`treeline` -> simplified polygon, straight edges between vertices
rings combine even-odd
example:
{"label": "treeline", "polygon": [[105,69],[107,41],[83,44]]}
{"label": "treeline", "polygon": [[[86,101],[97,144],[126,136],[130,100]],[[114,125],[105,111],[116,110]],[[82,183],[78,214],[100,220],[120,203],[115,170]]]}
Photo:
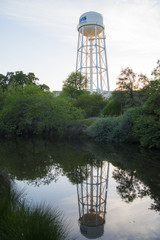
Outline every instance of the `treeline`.
{"label": "treeline", "polygon": [[[107,100],[100,94],[95,93],[91,94],[85,90],[89,80],[79,72],[72,72],[64,82],[62,92],[58,97],[50,91],[49,86],[38,84],[38,79],[33,73],[25,74],[21,71],[7,73],[6,76],[0,74],[0,135],[5,137],[22,136],[29,136],[34,135],[79,137],[79,134],[84,134],[94,137],[95,141],[101,144],[112,143],[120,143],[126,141],[140,143],[141,146],[148,148],[160,148],[160,60],[158,60],[156,68],[152,71],[152,79],[148,79],[144,74],[135,74],[132,69],[128,68],[122,70],[117,81],[117,88]],[[98,120],[92,119],[92,117],[99,117]]]}
{"label": "treeline", "polygon": [[69,125],[73,123],[75,120],[83,118],[81,111],[73,105],[71,100],[60,97],[55,97],[54,93],[50,92],[48,86],[44,85],[39,85],[38,80],[32,72],[27,75],[22,72],[17,72],[15,73],[9,73],[5,76],[1,75],[0,78],[0,132],[1,136],[9,137],[12,136],[22,136],[39,134],[56,135],[62,135]]}
{"label": "treeline", "polygon": [[152,74],[153,78],[149,79],[143,74],[138,75],[134,73],[132,69],[128,68],[122,70],[117,82],[118,88],[113,92],[111,97],[107,100],[107,104],[102,111],[104,118],[102,118],[89,127],[88,132],[89,135],[94,137],[97,142],[103,144],[109,143],[132,142],[140,143],[141,146],[148,148],[160,148],[160,60],[158,60],[157,67],[153,70]]}
{"label": "treeline", "polygon": [[0,135],[5,137],[38,135],[55,136],[65,136],[69,127],[72,126],[86,117],[94,116],[99,114],[100,110],[105,104],[105,100],[102,96],[97,94],[93,95],[84,90],[84,82],[86,79],[79,73],[71,73],[64,83],[63,90],[59,97],[50,91],[48,86],[38,84],[38,78],[32,73],[26,74],[21,71],[14,72],[16,73],[11,72],[6,74],[6,76],[0,74]]}

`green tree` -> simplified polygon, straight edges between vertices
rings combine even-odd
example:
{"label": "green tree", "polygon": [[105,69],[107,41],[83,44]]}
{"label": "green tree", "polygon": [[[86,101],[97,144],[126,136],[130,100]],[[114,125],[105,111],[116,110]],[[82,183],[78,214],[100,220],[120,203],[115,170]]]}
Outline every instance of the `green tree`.
{"label": "green tree", "polygon": [[131,102],[132,106],[133,104],[134,90],[138,89],[137,88],[136,74],[133,71],[133,70],[127,67],[128,68],[122,69],[122,70],[118,78],[117,85],[118,86],[117,89],[121,91],[127,91],[125,92],[129,95]]}
{"label": "green tree", "polygon": [[152,74],[155,80],[156,80],[160,79],[160,58],[157,62],[157,65],[155,69],[154,68],[151,74],[151,76]]}
{"label": "green tree", "polygon": [[149,85],[150,81],[148,77],[145,75],[141,73],[141,74],[138,75],[137,88],[139,90],[143,89],[144,88]]}
{"label": "green tree", "polygon": [[84,76],[79,72],[72,72],[64,82],[63,88],[62,91],[63,93],[62,94],[69,97],[74,98],[75,98],[81,94],[83,93],[87,86],[87,78]]}
{"label": "green tree", "polygon": [[160,122],[157,118],[150,115],[145,114],[143,115],[142,115],[138,118],[137,119],[134,125],[134,133],[137,138],[139,138],[140,143],[142,147],[151,148],[160,148]]}
{"label": "green tree", "polygon": [[3,93],[7,88],[7,77],[2,74],[0,74],[0,89],[2,89]]}
{"label": "green tree", "polygon": [[160,146],[160,91],[155,89],[154,88],[154,92],[152,88],[153,93],[150,94],[145,104],[141,109],[142,113],[136,120],[134,124],[134,133],[137,138],[139,138],[140,144],[145,147],[151,148],[155,148],[153,147],[159,148]]}
{"label": "green tree", "polygon": [[143,105],[145,100],[144,97],[144,89],[147,88],[150,83],[150,81],[147,76],[141,73],[139,74],[134,73],[132,69],[128,68],[124,69],[123,68],[118,78],[116,91],[113,94],[112,93],[113,97],[118,97],[118,94],[121,102],[121,113],[123,113],[123,111],[130,107],[139,106]]}
{"label": "green tree", "polygon": [[48,86],[45,84],[39,84],[41,85],[37,85],[44,91],[45,91],[49,92],[50,90],[49,86]]}
{"label": "green tree", "polygon": [[30,84],[36,84],[38,80],[38,79],[35,75],[34,73],[30,73],[26,74],[22,72],[24,71],[17,71],[15,72],[7,72],[6,76],[5,76],[1,74],[0,75],[0,88],[4,91],[8,89],[10,87],[18,88],[16,87],[21,86],[23,87]]}
{"label": "green tree", "polygon": [[34,84],[30,84],[22,88],[21,86],[17,87],[16,89],[12,88],[7,94],[4,105],[0,113],[0,133],[7,136],[10,135],[24,135],[29,134],[56,133],[62,135],[69,125],[74,121],[78,119],[82,118],[81,111],[75,108],[72,103],[65,99],[56,97],[53,97],[53,95],[47,92],[45,92],[40,88]]}

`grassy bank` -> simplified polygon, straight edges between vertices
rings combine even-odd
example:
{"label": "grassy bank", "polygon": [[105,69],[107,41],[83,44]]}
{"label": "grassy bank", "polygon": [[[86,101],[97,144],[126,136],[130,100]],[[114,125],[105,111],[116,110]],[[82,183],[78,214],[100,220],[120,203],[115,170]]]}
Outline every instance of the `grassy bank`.
{"label": "grassy bank", "polygon": [[67,227],[64,223],[63,214],[60,212],[44,205],[34,206],[28,206],[24,198],[22,193],[18,193],[14,187],[12,182],[7,175],[1,174],[0,177],[0,235],[0,239],[5,240],[36,240],[34,239],[43,240],[58,240],[69,239]]}

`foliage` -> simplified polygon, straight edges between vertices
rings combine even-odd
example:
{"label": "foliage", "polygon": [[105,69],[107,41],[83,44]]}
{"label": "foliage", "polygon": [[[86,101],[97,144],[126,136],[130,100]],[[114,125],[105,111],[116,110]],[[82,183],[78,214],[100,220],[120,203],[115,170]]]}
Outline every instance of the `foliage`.
{"label": "foliage", "polygon": [[53,106],[52,111],[53,117],[54,119],[52,125],[53,123],[53,128],[57,130],[60,136],[61,135],[62,135],[68,127],[69,126],[73,124],[76,120],[80,120],[83,119],[83,111],[82,111],[75,107],[74,106],[72,102],[67,100],[64,98],[60,97],[56,97],[53,102],[52,105]]}
{"label": "foliage", "polygon": [[159,97],[154,96],[154,100],[158,101],[157,107],[153,107],[155,103],[152,98],[148,100],[145,107],[141,107],[129,109],[122,115],[118,117],[108,117],[97,121],[90,126],[87,131],[87,134],[95,138],[95,142],[96,141],[101,144],[116,142],[134,141],[138,142],[139,140],[141,146],[149,148],[160,148],[160,121],[159,117],[160,113],[159,111],[160,107],[159,105],[160,101]]}
{"label": "foliage", "polygon": [[39,84],[41,85],[37,85],[44,91],[48,91],[48,93],[50,89],[49,86],[48,86],[45,84]]}
{"label": "foliage", "polygon": [[[22,239],[26,240],[28,239],[32,240],[36,239],[40,239],[52,240],[50,239],[58,240],[67,239],[68,232],[66,227],[63,222],[62,214],[56,210],[51,209],[51,208],[44,205],[34,206],[31,207],[27,205],[24,199],[22,194],[17,192],[13,187],[9,181],[0,190],[0,195],[1,199],[0,206],[0,239],[11,240],[9,239],[17,240]],[[0,176],[1,179],[4,178],[1,174]]]}
{"label": "foliage", "polygon": [[150,95],[146,102],[146,104],[144,108],[145,108],[145,110],[149,112],[149,113],[158,117],[160,116],[160,91],[155,92],[154,94]]}
{"label": "foliage", "polygon": [[[136,75],[131,68],[122,69],[121,73],[118,78],[117,84],[118,86],[117,90],[113,92],[111,97],[107,100],[107,104],[102,111],[103,116],[109,116],[103,120],[98,121],[91,126],[88,131],[90,134],[93,130],[92,134],[95,138],[95,140],[101,143],[112,142],[122,142],[130,139],[136,141],[140,142],[141,146],[149,148],[153,148],[154,147],[159,148],[160,130],[159,131],[160,119],[159,120],[160,115],[160,60],[157,61],[157,67],[153,70],[152,75],[154,76],[154,80],[150,80],[143,74]],[[121,114],[123,113],[123,116],[118,116]],[[111,118],[110,116],[115,116]]]}
{"label": "foliage", "polygon": [[75,87],[71,86],[65,86],[64,88],[63,86],[62,92],[60,94],[61,98],[62,97],[74,99],[78,98],[77,97],[87,91],[85,90],[77,90]]}
{"label": "foliage", "polygon": [[102,110],[102,112],[101,112],[103,116],[116,116],[120,115],[121,111],[121,103],[119,99],[117,98],[115,98],[111,97],[108,101],[106,105]]}
{"label": "foliage", "polygon": [[8,89],[10,88],[8,87],[10,87],[14,88],[13,87],[17,88],[19,86],[23,86],[21,87],[31,84],[36,84],[38,80],[38,78],[34,75],[36,74],[32,73],[24,74],[23,71],[16,71],[15,73],[13,72],[8,72],[5,77],[5,75],[0,74],[0,88],[4,91]]}
{"label": "foliage", "polygon": [[150,79],[145,75],[141,73],[138,75],[137,86],[138,90],[140,90],[146,87],[146,85],[147,87],[150,82]]}
{"label": "foliage", "polygon": [[79,72],[72,72],[65,81],[64,84],[64,86],[69,85],[74,87],[78,90],[81,90],[86,88],[87,84],[87,80],[85,76],[84,76]]}
{"label": "foliage", "polygon": [[96,142],[103,144],[106,143],[110,142],[114,142],[115,140],[115,128],[117,127],[119,120],[118,118],[109,117],[107,118],[101,119],[97,121],[90,126],[87,131],[87,134],[94,137]]}
{"label": "foliage", "polygon": [[79,96],[77,98],[74,104],[75,104],[75,106],[79,108],[84,110],[86,114],[86,117],[91,117],[98,116],[101,110],[104,106],[106,101],[102,95],[97,93],[91,94],[89,92],[85,92],[87,93],[82,94]]}
{"label": "foliage", "polygon": [[[123,108],[129,108],[135,106],[139,106],[142,104],[141,97],[141,90],[148,86],[150,82],[146,75],[142,74],[142,73],[138,75],[135,73],[134,73],[132,69],[128,68],[124,69],[123,68],[118,78],[117,85],[117,90],[122,94],[119,94],[119,98],[121,102],[121,106],[123,106]],[[117,91],[115,91],[115,94],[117,95]]]}
{"label": "foliage", "polygon": [[136,121],[134,127],[134,133],[137,138],[139,138],[139,139],[141,146],[149,148],[160,148],[160,121],[158,121],[155,117],[148,115],[141,115]]}
{"label": "foliage", "polygon": [[[87,85],[88,80],[79,72],[72,72],[64,82],[62,94],[57,98],[49,91],[49,87],[44,84],[37,84],[38,78],[32,73],[25,74],[21,71],[13,72],[8,72],[6,75],[0,74],[0,134],[5,136],[26,135],[41,134],[49,136],[52,135],[66,136],[69,132],[78,135],[84,132],[88,125],[82,121],[83,116],[90,117],[99,116],[100,112],[108,118],[97,121],[90,126],[88,132],[92,133],[98,142],[123,142],[130,138],[139,141],[142,146],[150,148],[159,147],[159,142],[160,135],[159,130],[160,104],[160,60],[158,60],[156,68],[152,72],[153,79],[149,80],[144,74],[136,75],[131,68],[122,69],[117,81],[118,89],[113,92],[111,97],[106,100],[99,94],[90,94],[85,90]],[[119,116],[122,112],[124,116]]]}
{"label": "foliage", "polygon": [[5,91],[7,88],[7,80],[6,76],[5,76],[2,74],[0,74],[0,87],[2,91]]}
{"label": "foliage", "polygon": [[136,120],[134,126],[134,133],[137,138],[139,138],[139,139],[141,146],[151,148],[160,148],[160,92],[158,91],[156,91],[153,95],[152,93],[146,102],[146,103],[142,109],[142,113]]}
{"label": "foliage", "polygon": [[3,107],[6,95],[6,94],[0,87],[0,112]]}
{"label": "foliage", "polygon": [[118,88],[118,90],[125,91],[129,94],[130,99],[131,99],[133,105],[133,91],[137,89],[136,79],[136,75],[133,71],[132,69],[128,68],[124,69],[123,68],[118,78],[117,84]]}
{"label": "foliage", "polygon": [[151,80],[149,84],[142,89],[141,92],[142,98],[144,102],[147,101],[148,98],[152,95],[152,96],[158,92],[160,92],[160,79],[156,79],[158,80]]}
{"label": "foliage", "polygon": [[90,126],[87,130],[87,134],[95,138],[95,141],[101,144],[110,143],[118,143],[127,141],[130,137],[132,141],[134,141],[133,134],[133,129],[135,118],[136,120],[140,113],[140,109],[132,108],[134,109],[129,109],[125,114],[117,117],[108,117],[98,120]]}
{"label": "foliage", "polygon": [[83,93],[84,93],[85,90],[87,85],[87,81],[88,81],[86,77],[84,76],[79,72],[72,72],[64,82],[64,83],[62,91],[62,96],[67,96],[73,98],[75,98]]}
{"label": "foliage", "polygon": [[152,74],[155,80],[156,80],[160,79],[160,59],[158,60],[157,61],[157,65],[155,69],[154,67],[154,69],[151,74]]}
{"label": "foliage", "polygon": [[96,122],[88,128],[88,131],[87,131],[89,135],[94,136],[96,142],[101,143],[99,144],[113,143],[117,143],[122,142],[126,140],[128,136],[128,131],[123,132],[122,129],[123,129],[122,125],[123,125],[121,117],[106,117],[108,118],[101,119]]}
{"label": "foliage", "polygon": [[7,136],[12,135],[40,134],[44,132],[49,134],[52,131],[62,134],[66,129],[73,121],[82,117],[80,110],[76,109],[72,104],[72,103],[62,98],[55,97],[47,92],[45,92],[40,88],[34,84],[30,84],[22,88],[19,86],[16,90],[12,89],[7,93],[4,105],[0,113],[0,133]]}

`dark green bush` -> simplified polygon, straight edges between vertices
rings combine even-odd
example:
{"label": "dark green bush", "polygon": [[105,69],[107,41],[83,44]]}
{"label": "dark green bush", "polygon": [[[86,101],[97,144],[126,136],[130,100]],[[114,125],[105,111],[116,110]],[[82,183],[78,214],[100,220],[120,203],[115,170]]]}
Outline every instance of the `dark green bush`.
{"label": "dark green bush", "polygon": [[145,104],[141,109],[141,113],[136,119],[134,123],[134,134],[139,141],[141,145],[141,146],[149,148],[160,148],[160,93],[157,89],[157,91],[150,95]]}
{"label": "dark green bush", "polygon": [[[140,142],[140,145],[147,148],[160,148],[160,130],[159,107],[153,107],[154,103],[149,98],[144,107],[140,107],[128,109],[123,115],[116,117],[109,117],[98,120],[90,126],[87,130],[87,135],[94,137],[97,142],[102,144],[107,143],[113,143],[129,141],[136,142]],[[156,95],[153,99],[157,101],[157,97]],[[150,106],[148,105],[150,102]]]}
{"label": "dark green bush", "polygon": [[141,146],[149,148],[160,148],[160,120],[157,118],[150,115],[140,115],[135,122],[134,129],[134,135],[139,139]]}
{"label": "dark green bush", "polygon": [[106,143],[115,143],[127,141],[128,138],[133,138],[133,128],[135,119],[139,116],[140,112],[140,110],[135,108],[136,109],[130,109],[123,115],[116,117],[108,117],[98,120],[90,126],[87,130],[87,134],[90,136],[94,137],[96,142],[103,144]]}
{"label": "dark green bush", "polygon": [[115,130],[118,126],[119,122],[119,118],[115,118],[109,117],[108,118],[104,118],[97,121],[91,125],[88,129],[88,134],[91,136],[95,137],[96,142],[101,143],[115,142]]}
{"label": "dark green bush", "polygon": [[116,116],[120,115],[121,111],[121,104],[120,100],[115,98],[116,99],[112,99],[108,101],[106,106],[104,107],[102,111],[102,115],[107,116]]}
{"label": "dark green bush", "polygon": [[94,117],[99,115],[101,110],[104,106],[106,101],[104,97],[100,94],[95,93],[93,94],[89,94],[91,93],[87,92],[83,94],[79,96],[78,96],[75,102],[75,106],[85,111],[86,115],[86,117]]}
{"label": "dark green bush", "polygon": [[160,115],[160,90],[158,93],[158,91],[154,93],[155,94],[150,95],[146,102],[145,107],[144,105],[144,110],[149,114],[159,117]]}
{"label": "dark green bush", "polygon": [[13,89],[7,93],[3,107],[0,113],[0,133],[6,136],[13,135],[37,134],[41,134],[44,132],[48,132],[52,131],[62,135],[69,125],[73,123],[75,120],[83,118],[80,110],[74,107],[71,101],[58,97],[54,97],[51,93],[45,92],[35,85],[29,85],[22,88],[21,86],[16,89],[17,90]]}

